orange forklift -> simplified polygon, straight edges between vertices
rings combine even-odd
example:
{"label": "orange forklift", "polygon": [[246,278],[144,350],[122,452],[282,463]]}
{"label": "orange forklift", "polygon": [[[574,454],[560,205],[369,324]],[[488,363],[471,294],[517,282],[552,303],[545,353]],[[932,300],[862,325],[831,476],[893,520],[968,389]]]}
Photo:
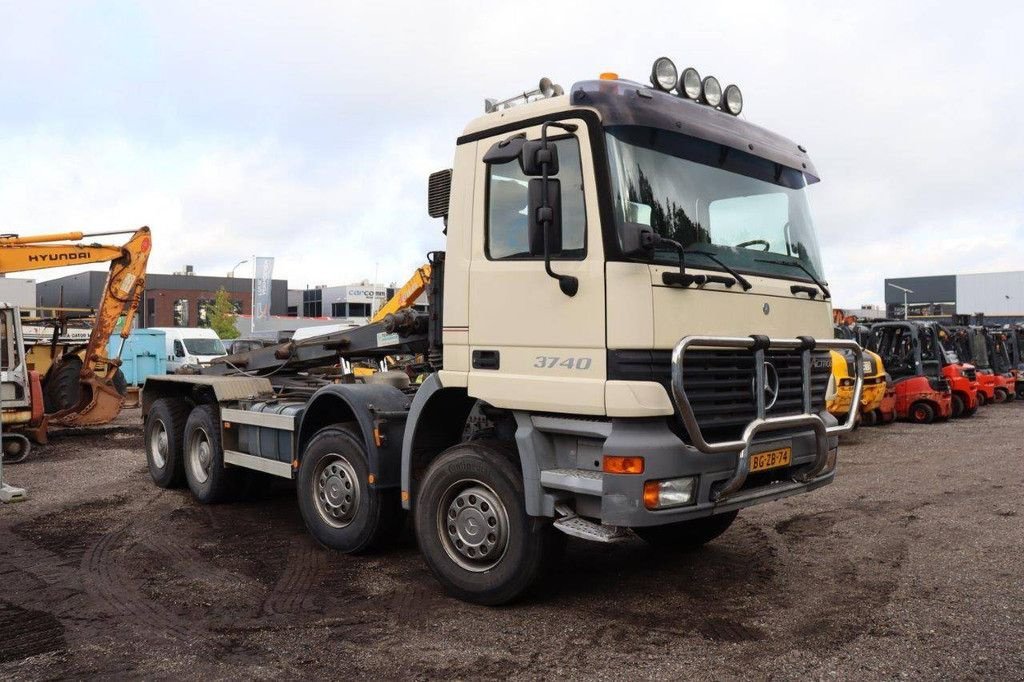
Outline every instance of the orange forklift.
{"label": "orange forklift", "polygon": [[1016,394],[1015,379],[1010,370],[1009,357],[1004,344],[993,339],[990,330],[981,325],[956,326],[950,329],[953,347],[961,361],[969,363],[976,367],[979,385],[979,396],[984,404],[988,402],[1002,403],[1015,398]]}
{"label": "orange forklift", "polygon": [[879,355],[893,380],[896,396],[896,411],[898,418],[924,424],[931,423],[937,419],[945,420],[952,416],[952,394],[949,381],[943,376],[940,346],[919,325],[906,321],[892,321],[872,324],[865,347]]}

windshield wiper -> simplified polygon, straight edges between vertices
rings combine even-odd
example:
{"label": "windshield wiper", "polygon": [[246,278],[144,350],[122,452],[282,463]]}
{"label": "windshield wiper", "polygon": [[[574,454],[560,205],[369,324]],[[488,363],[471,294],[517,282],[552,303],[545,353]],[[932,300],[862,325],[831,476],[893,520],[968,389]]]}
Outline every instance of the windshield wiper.
{"label": "windshield wiper", "polygon": [[744,291],[749,291],[752,287],[750,282],[736,271],[719,259],[718,257],[711,253],[703,251],[687,251],[687,253],[704,256],[711,260],[720,266],[738,282],[739,282]]}
{"label": "windshield wiper", "polygon": [[808,268],[798,261],[785,261],[773,259],[754,259],[758,262],[769,264],[792,267],[802,270],[821,290],[825,299],[831,298],[830,291]]}

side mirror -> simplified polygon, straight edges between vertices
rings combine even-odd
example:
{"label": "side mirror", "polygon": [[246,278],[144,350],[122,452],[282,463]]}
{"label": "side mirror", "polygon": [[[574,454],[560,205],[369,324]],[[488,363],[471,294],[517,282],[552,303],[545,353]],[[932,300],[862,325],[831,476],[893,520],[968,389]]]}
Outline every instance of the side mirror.
{"label": "side mirror", "polygon": [[499,141],[492,146],[483,157],[483,163],[490,165],[499,165],[518,159],[522,164],[521,157],[522,151],[526,140],[524,134],[519,135]]}
{"label": "side mirror", "polygon": [[559,169],[557,147],[544,140],[524,141],[520,157],[520,165],[524,174],[528,176],[541,176],[545,173],[544,165],[547,164],[546,172],[548,176],[558,175]]}
{"label": "side mirror", "polygon": [[[543,179],[535,178],[529,181],[528,190],[528,233],[529,253],[534,256],[548,255],[553,256],[560,255],[562,250],[562,230],[560,197],[561,199],[560,183],[558,179],[549,178],[546,184]],[[545,223],[547,223],[547,247],[545,250]]]}

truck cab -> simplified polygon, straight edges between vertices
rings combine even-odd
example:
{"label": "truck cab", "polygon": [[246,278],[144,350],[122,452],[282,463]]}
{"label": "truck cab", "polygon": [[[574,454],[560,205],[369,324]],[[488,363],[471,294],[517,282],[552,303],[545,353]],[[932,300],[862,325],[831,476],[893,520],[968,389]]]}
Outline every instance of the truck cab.
{"label": "truck cab", "polygon": [[[650,542],[679,548],[700,546],[726,531],[741,509],[827,486],[835,476],[839,434],[853,428],[854,413],[841,424],[826,411],[833,349],[849,350],[854,360],[853,403],[860,401],[864,354],[854,341],[832,339],[830,299],[806,196],[818,173],[802,146],[737,117],[743,101],[739,89],[661,61],[655,65],[650,86],[608,75],[574,84],[568,92],[543,81],[537,91],[488,106],[456,139],[454,164],[430,176],[427,212],[445,222],[447,249],[432,255],[428,312],[406,310],[363,327],[229,358],[196,376],[150,380],[143,391],[151,469],[158,484],[181,483],[173,468],[179,465],[200,500],[214,500],[223,486],[215,484],[238,466],[295,478],[306,527],[325,546],[354,553],[383,542],[399,513],[410,512],[426,563],[451,595],[493,605],[515,598],[536,580],[553,543],[566,535],[612,543],[637,535]],[[420,383],[401,377],[337,378],[302,397],[292,384],[285,400],[278,389],[287,368],[400,351],[424,356],[431,370]],[[251,429],[277,429],[282,443],[266,450]],[[179,426],[181,414],[197,411],[194,424]]]}

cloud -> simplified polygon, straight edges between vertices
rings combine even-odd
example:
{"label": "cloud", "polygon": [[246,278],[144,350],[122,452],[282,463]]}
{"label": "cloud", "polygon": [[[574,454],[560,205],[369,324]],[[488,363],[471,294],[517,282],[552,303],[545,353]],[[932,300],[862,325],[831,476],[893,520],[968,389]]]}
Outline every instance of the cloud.
{"label": "cloud", "polygon": [[252,2],[55,5],[12,3],[2,11],[0,61],[18,66],[0,71],[0,230],[32,232],[69,227],[150,224],[157,230],[153,269],[167,271],[191,262],[202,272],[222,272],[252,252],[276,255],[278,270],[296,285],[345,282],[374,275],[401,281],[430,249],[442,247],[438,224],[424,216],[426,174],[451,164],[454,139],[488,96],[510,96],[547,74],[565,86],[608,69],[644,81],[652,59],[663,54],[743,87],[748,118],[807,146],[824,180],[810,191],[828,276],[839,306],[882,301],[883,277],[1016,268],[1024,232],[1024,131],[1016,121],[1024,102],[1016,55],[1024,9],[1020,3],[757,3],[591,2],[585,11],[559,3],[282,3]]}

